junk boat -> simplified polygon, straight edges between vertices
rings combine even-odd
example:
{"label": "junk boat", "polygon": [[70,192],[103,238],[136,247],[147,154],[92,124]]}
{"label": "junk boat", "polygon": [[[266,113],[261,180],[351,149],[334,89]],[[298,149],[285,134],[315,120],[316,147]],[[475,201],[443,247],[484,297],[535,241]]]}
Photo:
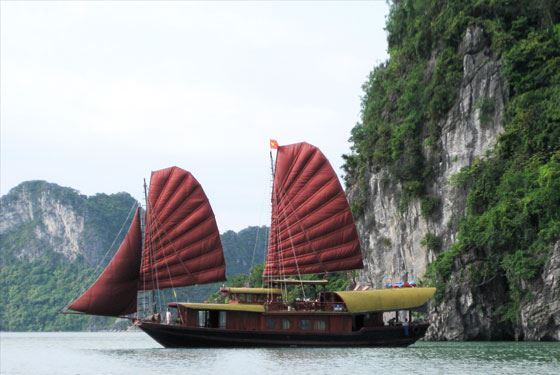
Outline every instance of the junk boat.
{"label": "junk boat", "polygon": [[[165,347],[254,347],[277,346],[326,346],[349,347],[384,346],[391,347],[408,346],[424,336],[429,323],[412,320],[412,310],[423,308],[435,292],[435,288],[404,287],[354,291],[317,291],[307,298],[305,291],[321,289],[329,280],[309,280],[305,275],[327,275],[332,272],[355,270],[363,267],[358,235],[344,191],[331,165],[319,149],[305,142],[282,146],[271,140],[271,148],[277,150],[275,163],[271,152],[273,180],[271,225],[262,288],[221,288],[226,303],[208,303],[168,302],[167,318],[158,312],[154,298],[165,290],[187,286],[225,281],[225,262],[217,224],[210,204],[201,186],[192,174],[176,166],[153,172],[146,198],[146,211],[142,222],[140,207],[136,209],[129,231],[111,261],[93,285],[67,306],[66,312],[129,318],[139,328]],[[138,315],[138,292],[145,298],[151,295],[151,314]],[[293,301],[287,301],[288,288],[301,288],[303,296]],[[383,319],[389,315],[394,316],[387,324]]]}

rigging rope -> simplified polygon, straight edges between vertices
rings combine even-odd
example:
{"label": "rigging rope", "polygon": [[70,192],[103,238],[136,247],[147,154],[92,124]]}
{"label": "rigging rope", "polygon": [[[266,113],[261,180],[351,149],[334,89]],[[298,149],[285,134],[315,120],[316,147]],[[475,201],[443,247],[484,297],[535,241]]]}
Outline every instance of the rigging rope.
{"label": "rigging rope", "polygon": [[[177,304],[177,296],[169,267],[168,262],[165,257],[165,251],[162,258],[164,261],[171,285],[172,292],[174,296],[174,300]],[[168,234],[156,218],[153,218],[153,222],[156,227],[156,231],[163,233],[166,237]],[[176,253],[178,251],[174,247],[173,243],[168,240],[167,242],[170,246],[172,251]],[[192,275],[189,269],[184,265],[183,261],[180,257],[179,260],[187,272]],[[163,243],[160,248],[164,248],[165,244]],[[152,272],[156,273],[157,278],[157,273],[155,270]]]}
{"label": "rigging rope", "polygon": [[[73,297],[64,307],[60,309],[61,312],[66,309],[75,299],[81,295],[91,287],[99,278],[102,275],[100,274],[96,277],[94,276],[98,273],[101,266],[113,248],[117,240],[121,235],[122,232],[129,220],[132,214],[135,210],[138,204],[135,200],[129,211],[126,218],[120,228],[117,234],[114,238],[111,244],[108,248],[105,253],[92,272],[88,272],[88,275],[86,275],[86,280],[95,277],[95,279],[90,283],[86,283],[84,279],[84,284],[80,283],[76,283],[78,292],[76,297]],[[83,284],[87,285],[84,290]]]}
{"label": "rigging rope", "polygon": [[[304,286],[302,280],[298,262],[297,257],[295,251],[295,247],[293,243],[293,238],[290,230],[288,225],[287,229],[288,233],[288,237],[290,241],[292,251],[294,258],[295,263],[298,276],[298,280],[300,281],[301,290],[302,290],[303,297],[305,300],[306,296]],[[287,215],[283,217],[286,219]]]}
{"label": "rigging rope", "polygon": [[[157,233],[162,233],[164,238],[168,237],[168,233],[163,227],[163,226],[154,215],[150,213],[150,222],[152,222],[155,227]],[[162,308],[158,274],[157,270],[155,268],[155,262],[153,254],[155,250],[152,245],[151,253],[152,251],[153,268],[153,273],[156,279],[156,287],[160,308]],[[164,260],[170,283],[175,302],[178,302],[177,298],[177,294],[174,286],[169,267],[168,262],[165,258],[166,253],[164,252],[162,259]],[[186,265],[182,258],[178,257],[180,263],[187,274],[191,276],[194,281],[197,281],[194,275]],[[176,253],[177,249],[175,248],[173,243],[169,240],[166,241],[171,246],[171,251]],[[161,248],[164,248],[165,242],[164,244],[162,240]],[[158,243],[155,246],[156,250],[158,247]],[[152,236],[150,236],[150,241],[152,241]],[[157,240],[159,241],[161,236],[159,236]]]}
{"label": "rigging rope", "polygon": [[[147,235],[147,227],[148,219],[151,223],[153,212],[152,214],[153,209],[148,198],[147,194],[146,183],[144,179],[144,185],[146,205],[146,220],[144,238],[144,243]],[[149,242],[147,245],[147,251],[148,255],[146,260],[148,263],[148,269],[151,269],[154,264],[153,251],[153,241],[151,233],[153,229],[149,228],[150,230]],[[156,297],[154,300],[154,291],[155,290],[151,289],[151,299],[150,303],[152,311],[152,315],[156,313],[156,300],[160,298],[156,290]],[[156,285],[156,288],[158,288],[158,283],[157,276],[154,281],[154,275],[152,275],[152,285]],[[144,282],[144,292],[145,290],[145,277],[141,276]],[[143,265],[142,270],[145,269]],[[143,261],[145,258],[143,256]]]}

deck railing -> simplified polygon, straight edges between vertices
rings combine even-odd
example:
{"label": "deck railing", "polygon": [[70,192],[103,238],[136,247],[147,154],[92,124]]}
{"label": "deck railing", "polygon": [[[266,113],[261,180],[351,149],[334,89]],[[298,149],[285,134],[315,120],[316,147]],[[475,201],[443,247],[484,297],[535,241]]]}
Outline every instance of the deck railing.
{"label": "deck railing", "polygon": [[269,302],[265,304],[266,311],[306,311],[345,312],[347,311],[346,307],[344,303],[338,302],[327,302],[305,301],[296,301],[292,304],[288,304],[281,302]]}

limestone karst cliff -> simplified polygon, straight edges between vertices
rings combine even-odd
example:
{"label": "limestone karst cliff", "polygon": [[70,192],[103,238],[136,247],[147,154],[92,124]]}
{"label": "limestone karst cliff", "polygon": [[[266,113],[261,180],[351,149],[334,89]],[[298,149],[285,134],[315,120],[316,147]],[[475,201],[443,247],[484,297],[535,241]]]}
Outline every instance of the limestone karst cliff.
{"label": "limestone karst cliff", "polygon": [[[0,231],[3,261],[14,259],[31,261],[51,252],[58,254],[68,261],[74,261],[80,257],[89,264],[93,265],[98,263],[114,242],[119,243],[127,229],[125,219],[131,216],[132,209],[136,202],[128,193],[109,194],[99,194],[89,197],[79,194],[76,190],[43,181],[28,181],[17,186],[1,198]],[[120,238],[114,238],[122,227]]]}
{"label": "limestone karst cliff", "polygon": [[[369,196],[364,206],[364,213],[357,222],[360,233],[364,234],[362,240],[365,258],[366,269],[362,277],[377,288],[388,278],[411,278],[420,277],[425,274],[427,265],[435,258],[437,249],[427,248],[423,241],[429,234],[438,237],[442,247],[448,247],[455,239],[457,224],[465,205],[466,191],[450,184],[450,177],[472,163],[477,158],[484,157],[486,151],[491,149],[496,143],[497,136],[503,129],[501,124],[506,96],[503,80],[499,73],[500,62],[492,55],[480,28],[468,28],[462,46],[464,66],[459,95],[449,113],[441,121],[441,152],[438,156],[438,173],[427,188],[430,195],[440,201],[436,218],[427,220],[423,217],[420,199],[411,201],[407,209],[403,211],[399,204],[403,191],[399,183],[389,178],[391,172],[388,166],[375,170],[368,170],[365,177]],[[481,121],[481,113],[475,104],[483,100],[492,100],[495,104],[495,110],[490,122],[483,125]],[[431,151],[426,147],[422,152],[427,156]],[[351,189],[350,196],[355,193]]]}
{"label": "limestone karst cliff", "polygon": [[[62,315],[57,312],[92,282],[112,256],[124,235],[129,224],[126,220],[136,202],[128,193],[109,194],[98,194],[90,197],[79,194],[76,190],[43,181],[30,181],[22,183],[0,198],[0,330],[63,330],[100,329],[112,325],[114,319],[98,317],[83,317]],[[121,228],[125,229],[119,234]]]}
{"label": "limestone karst cliff", "polygon": [[426,337],[438,340],[499,339],[560,340],[560,314],[558,303],[560,265],[557,254],[560,235],[560,216],[558,212],[560,196],[560,117],[552,104],[560,98],[560,9],[545,2],[520,2],[515,4],[453,1],[445,4],[399,1],[392,4],[387,24],[390,60],[375,68],[365,85],[361,121],[352,131],[353,153],[346,156],[348,194],[356,217],[365,259],[365,269],[359,274],[360,281],[378,287],[388,280],[414,280],[437,286],[438,292],[430,307],[431,326]]}

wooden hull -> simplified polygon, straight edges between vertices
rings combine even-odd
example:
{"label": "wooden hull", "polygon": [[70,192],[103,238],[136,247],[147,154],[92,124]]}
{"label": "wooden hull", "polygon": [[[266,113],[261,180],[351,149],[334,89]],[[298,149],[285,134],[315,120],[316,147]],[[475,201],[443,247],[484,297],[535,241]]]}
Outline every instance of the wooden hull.
{"label": "wooden hull", "polygon": [[388,326],[372,328],[364,328],[359,331],[346,333],[325,333],[262,331],[248,331],[206,328],[193,328],[176,325],[168,325],[142,321],[135,324],[165,348],[226,347],[287,347],[291,346],[312,347],[407,347],[423,337],[429,324],[420,324],[411,326],[409,330],[409,336],[405,336],[403,327]]}

